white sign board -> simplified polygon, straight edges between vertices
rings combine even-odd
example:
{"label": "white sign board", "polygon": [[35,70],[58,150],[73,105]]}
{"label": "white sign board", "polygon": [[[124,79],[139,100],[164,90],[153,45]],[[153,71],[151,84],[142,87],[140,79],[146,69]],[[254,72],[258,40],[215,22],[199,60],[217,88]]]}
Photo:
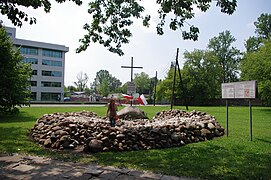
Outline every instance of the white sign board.
{"label": "white sign board", "polygon": [[134,83],[135,82],[127,82],[127,94],[132,94],[136,93],[136,87]]}
{"label": "white sign board", "polygon": [[257,88],[257,81],[242,81],[242,82],[224,83],[221,85],[222,91],[222,98],[225,99],[252,99],[256,98]]}

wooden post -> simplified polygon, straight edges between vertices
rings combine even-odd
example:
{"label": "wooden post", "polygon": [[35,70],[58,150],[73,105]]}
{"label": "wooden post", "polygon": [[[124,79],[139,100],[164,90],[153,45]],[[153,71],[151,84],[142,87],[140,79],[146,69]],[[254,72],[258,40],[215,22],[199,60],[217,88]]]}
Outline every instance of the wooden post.
{"label": "wooden post", "polygon": [[177,48],[176,60],[174,68],[174,74],[173,85],[172,89],[171,102],[171,111],[174,105],[174,94],[175,90],[176,76],[176,71],[178,58],[179,48]]}
{"label": "wooden post", "polygon": [[157,79],[157,70],[156,73],[155,78],[154,91],[154,105],[155,107],[156,97],[156,93]]}

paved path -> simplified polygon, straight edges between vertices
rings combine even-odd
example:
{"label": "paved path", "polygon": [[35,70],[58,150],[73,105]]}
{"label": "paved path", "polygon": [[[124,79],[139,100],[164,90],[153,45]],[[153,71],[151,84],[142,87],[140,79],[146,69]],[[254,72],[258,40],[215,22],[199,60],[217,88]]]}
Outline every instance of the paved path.
{"label": "paved path", "polygon": [[104,167],[96,165],[88,165],[77,163],[60,161],[42,157],[32,156],[26,156],[18,154],[9,155],[5,154],[0,154],[0,180],[18,179],[29,180],[74,180],[86,180],[90,179],[113,180],[192,180],[188,178],[169,176],[147,172],[143,172],[129,169],[122,169],[109,166],[108,167]]}

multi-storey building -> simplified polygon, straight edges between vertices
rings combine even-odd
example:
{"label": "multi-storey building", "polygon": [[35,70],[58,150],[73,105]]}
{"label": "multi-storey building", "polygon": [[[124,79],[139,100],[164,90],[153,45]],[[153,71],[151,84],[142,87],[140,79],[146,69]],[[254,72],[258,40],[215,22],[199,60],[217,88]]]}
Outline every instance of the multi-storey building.
{"label": "multi-storey building", "polygon": [[31,101],[63,101],[64,91],[64,81],[65,59],[65,53],[69,51],[68,47],[61,45],[47,43],[27,40],[21,39],[16,38],[16,28],[5,27],[8,34],[11,38],[15,47],[19,48],[21,54],[24,58],[23,61],[27,63],[31,63],[32,75],[30,80],[31,84],[30,88],[31,92]]}

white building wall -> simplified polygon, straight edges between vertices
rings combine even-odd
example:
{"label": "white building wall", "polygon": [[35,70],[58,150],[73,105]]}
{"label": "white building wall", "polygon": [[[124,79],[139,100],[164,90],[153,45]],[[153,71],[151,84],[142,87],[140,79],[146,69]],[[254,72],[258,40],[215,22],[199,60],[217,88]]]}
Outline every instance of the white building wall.
{"label": "white building wall", "polygon": [[[37,70],[37,75],[33,75],[30,80],[31,81],[37,81],[37,86],[31,86],[31,92],[36,92],[36,101],[43,101],[42,97],[42,93],[56,93],[60,95],[60,101],[63,101],[64,95],[64,84],[65,62],[65,53],[69,51],[69,48],[65,46],[61,45],[47,43],[27,40],[22,39],[18,39],[15,37],[16,33],[16,29],[12,28],[6,27],[6,29],[13,42],[15,46],[25,47],[29,47],[38,48],[38,55],[21,54],[25,57],[28,58],[34,58],[38,59],[38,64],[31,64],[31,69],[33,70]],[[61,58],[57,57],[53,57],[43,56],[43,49],[56,51],[61,52],[62,52],[62,56]],[[42,75],[42,71],[57,71],[61,72],[62,76],[60,77],[44,76]],[[62,66],[55,66],[43,65],[42,62],[43,58],[44,59],[52,61],[60,61],[62,62]],[[42,85],[42,81],[49,82],[59,82],[61,83],[61,87],[43,87]],[[48,101],[53,101],[51,100],[45,100]]]}

